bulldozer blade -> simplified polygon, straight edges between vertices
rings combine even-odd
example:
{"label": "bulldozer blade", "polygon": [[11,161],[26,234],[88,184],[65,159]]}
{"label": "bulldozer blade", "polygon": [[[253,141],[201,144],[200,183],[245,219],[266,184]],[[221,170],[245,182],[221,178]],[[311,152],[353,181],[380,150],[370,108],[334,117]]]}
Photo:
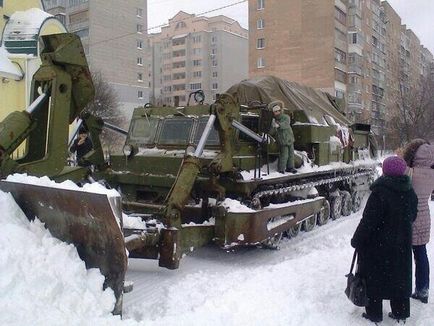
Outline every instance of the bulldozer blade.
{"label": "bulldozer blade", "polygon": [[121,314],[124,281],[127,265],[127,256],[123,236],[120,225],[122,216],[121,211],[120,197],[109,197],[103,194],[57,188],[5,181],[0,181],[0,190],[11,193],[17,203],[31,221],[36,217],[43,222],[53,236],[65,242],[74,244],[80,257],[85,263],[87,269],[98,268],[105,277],[104,288],[109,287],[114,291],[116,302],[113,313]]}

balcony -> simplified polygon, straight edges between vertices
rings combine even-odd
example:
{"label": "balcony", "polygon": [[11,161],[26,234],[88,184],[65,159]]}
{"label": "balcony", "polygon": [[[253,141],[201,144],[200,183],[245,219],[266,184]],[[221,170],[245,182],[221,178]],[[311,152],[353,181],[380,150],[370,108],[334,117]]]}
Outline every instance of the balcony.
{"label": "balcony", "polygon": [[336,61],[335,62],[335,68],[336,68],[344,72],[347,72],[347,65],[343,63]]}
{"label": "balcony", "polygon": [[350,64],[348,67],[348,73],[351,74],[351,73],[356,74],[360,76],[362,76],[362,74],[363,70],[361,66],[357,64]]}

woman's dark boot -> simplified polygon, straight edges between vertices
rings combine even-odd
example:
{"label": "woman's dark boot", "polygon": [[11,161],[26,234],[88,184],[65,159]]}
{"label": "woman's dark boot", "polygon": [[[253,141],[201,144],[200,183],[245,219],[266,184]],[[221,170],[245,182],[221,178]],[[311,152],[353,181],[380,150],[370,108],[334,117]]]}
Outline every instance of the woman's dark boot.
{"label": "woman's dark boot", "polygon": [[396,316],[391,312],[389,312],[388,316],[392,319],[396,320],[399,324],[402,320],[403,324],[405,324],[406,320],[406,318],[400,318]]}
{"label": "woman's dark boot", "polygon": [[372,322],[377,323],[381,322],[382,320],[382,318],[378,317],[374,317],[367,314],[368,313],[363,313],[362,316],[363,318],[367,319]]}
{"label": "woman's dark boot", "polygon": [[415,292],[411,295],[411,298],[421,301],[423,303],[427,304],[428,302],[428,297],[427,293],[425,296],[423,293],[417,291]]}

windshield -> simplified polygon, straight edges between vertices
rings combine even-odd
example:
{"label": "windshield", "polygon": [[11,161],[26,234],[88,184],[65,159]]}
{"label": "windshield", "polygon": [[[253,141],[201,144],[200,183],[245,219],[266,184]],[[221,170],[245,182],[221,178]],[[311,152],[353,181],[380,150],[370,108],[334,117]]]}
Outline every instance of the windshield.
{"label": "windshield", "polygon": [[[199,120],[197,129],[196,130],[194,138],[194,144],[196,145],[198,144],[206,125],[208,120],[208,117],[204,117]],[[219,145],[219,136],[217,130],[213,127],[210,132],[206,145]]]}
{"label": "windshield", "polygon": [[155,137],[158,125],[159,120],[155,118],[151,118],[147,119],[143,118],[141,119],[137,119],[133,120],[130,133],[130,140],[134,141],[141,144],[153,144],[155,141]]}
{"label": "windshield", "polygon": [[188,145],[193,125],[193,119],[189,118],[173,118],[169,119],[164,119],[163,124],[160,135],[158,143],[162,145]]}

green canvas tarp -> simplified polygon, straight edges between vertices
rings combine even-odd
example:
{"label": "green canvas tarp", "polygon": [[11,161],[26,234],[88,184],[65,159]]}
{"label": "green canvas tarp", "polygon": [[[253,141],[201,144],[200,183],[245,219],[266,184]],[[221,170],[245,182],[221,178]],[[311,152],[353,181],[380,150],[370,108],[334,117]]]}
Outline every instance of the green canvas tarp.
{"label": "green canvas tarp", "polygon": [[265,76],[253,79],[245,80],[229,88],[226,92],[233,96],[241,105],[248,105],[255,101],[267,104],[277,100],[282,101],[287,109],[291,112],[297,111],[297,122],[306,123],[315,123],[324,124],[325,116],[332,117],[339,125],[347,126],[352,123],[339,111],[340,109],[334,101],[333,97],[326,93],[297,83],[284,80],[271,76]]}

